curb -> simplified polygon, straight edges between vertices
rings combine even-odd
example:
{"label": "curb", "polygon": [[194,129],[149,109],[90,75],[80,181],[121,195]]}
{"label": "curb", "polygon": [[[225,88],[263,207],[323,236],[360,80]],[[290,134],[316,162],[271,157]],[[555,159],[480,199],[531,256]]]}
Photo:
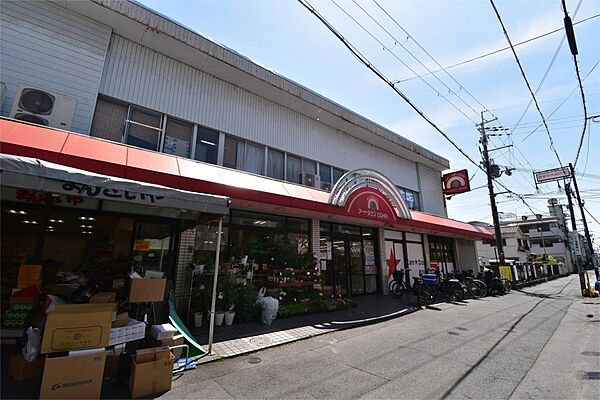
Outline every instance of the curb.
{"label": "curb", "polygon": [[283,342],[271,343],[262,347],[230,355],[208,355],[199,356],[195,361],[197,365],[205,364],[221,360],[233,358],[250,354],[270,348],[278,347],[287,344],[339,331],[361,327],[383,322],[411,314],[419,310],[418,307],[408,306],[405,309],[380,316],[344,322],[333,321],[320,324],[311,325],[317,327],[322,328],[322,331],[304,336],[291,339]]}

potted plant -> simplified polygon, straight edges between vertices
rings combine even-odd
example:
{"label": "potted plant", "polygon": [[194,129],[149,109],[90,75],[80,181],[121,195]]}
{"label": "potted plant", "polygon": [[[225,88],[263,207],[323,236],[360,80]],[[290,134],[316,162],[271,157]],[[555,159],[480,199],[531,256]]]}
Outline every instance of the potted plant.
{"label": "potted plant", "polygon": [[226,325],[231,325],[235,316],[235,312],[233,310],[235,306],[235,300],[236,284],[233,278],[230,274],[225,274],[222,279],[220,286],[220,290],[217,299],[217,310],[215,316],[215,325],[221,326],[225,320]]}

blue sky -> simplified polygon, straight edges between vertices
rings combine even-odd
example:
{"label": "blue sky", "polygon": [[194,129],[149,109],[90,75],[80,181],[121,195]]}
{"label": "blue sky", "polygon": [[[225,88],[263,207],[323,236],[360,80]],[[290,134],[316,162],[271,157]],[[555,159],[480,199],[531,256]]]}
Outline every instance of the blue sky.
{"label": "blue sky", "polygon": [[[453,170],[466,167],[472,176],[477,170],[425,122],[384,83],[358,62],[322,24],[296,1],[189,1],[143,0],[142,3],[273,70],[408,138],[449,159]],[[511,130],[512,136],[492,139],[491,148],[513,142],[513,150],[500,150],[492,153],[496,163],[518,169],[510,176],[502,176],[501,181],[515,192],[527,195],[527,202],[537,211],[547,212],[547,197],[556,196],[566,205],[564,194],[558,194],[556,182],[540,186],[541,192],[536,195],[531,169],[557,168],[558,161],[550,149],[548,136],[542,127],[525,139],[542,121],[533,104],[514,131],[512,130],[531,99],[513,56],[510,50],[448,70],[460,85],[443,72],[425,77],[399,83],[399,88],[474,159],[479,159],[478,134],[472,121],[479,121],[480,103],[500,119],[497,123]],[[444,67],[508,46],[489,1],[396,1],[378,0],[380,5]],[[403,80],[425,72],[438,69],[432,60],[371,0],[318,0],[309,2],[383,72],[392,80]],[[581,99],[577,90],[567,98],[578,86],[568,43],[564,42],[555,61],[537,95],[541,109],[548,120],[551,135],[563,163],[574,162],[583,123]],[[498,1],[496,2],[513,44],[562,27],[563,16],[559,0]],[[576,170],[587,175],[578,178],[587,209],[600,220],[600,122],[591,122]],[[515,48],[534,91],[538,86],[564,35],[560,32]],[[600,59],[600,17],[575,25],[582,79]],[[486,189],[479,189],[452,198],[448,203],[450,217],[466,221],[477,220],[492,221]],[[600,115],[600,65],[583,81],[589,115]],[[600,0],[567,1],[568,11],[575,22],[600,13]],[[501,195],[497,198],[500,211],[518,215],[531,213],[518,199]],[[387,51],[343,12],[352,16],[391,51]],[[485,175],[479,171],[472,180],[471,187],[485,185]],[[600,243],[600,226],[588,217],[591,231]],[[357,4],[369,13],[391,36],[375,23]],[[404,48],[414,54],[425,66],[420,65]]]}

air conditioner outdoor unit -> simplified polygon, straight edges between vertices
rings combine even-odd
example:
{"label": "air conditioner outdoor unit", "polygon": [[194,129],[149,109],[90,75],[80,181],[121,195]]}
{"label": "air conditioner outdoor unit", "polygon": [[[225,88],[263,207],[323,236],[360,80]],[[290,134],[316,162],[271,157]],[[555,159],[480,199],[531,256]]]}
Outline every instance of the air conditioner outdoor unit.
{"label": "air conditioner outdoor unit", "polygon": [[319,188],[320,186],[320,180],[319,176],[313,173],[305,171],[300,172],[300,180],[302,184],[310,187]]}
{"label": "air conditioner outdoor unit", "polygon": [[75,97],[63,95],[58,93],[40,89],[32,85],[22,83],[18,86],[10,115],[11,118],[41,125],[63,129],[70,129],[77,101]]}

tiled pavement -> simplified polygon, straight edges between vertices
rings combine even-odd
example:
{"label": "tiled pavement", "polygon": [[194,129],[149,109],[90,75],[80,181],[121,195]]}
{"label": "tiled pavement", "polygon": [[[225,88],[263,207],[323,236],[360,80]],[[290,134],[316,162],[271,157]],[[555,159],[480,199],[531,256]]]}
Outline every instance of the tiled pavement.
{"label": "tiled pavement", "polygon": [[[352,299],[358,306],[345,310],[311,314],[280,319],[276,319],[270,327],[257,322],[237,324],[230,326],[215,327],[213,354],[204,356],[199,359],[198,363],[209,362],[217,359],[231,357],[327,333],[339,330],[375,323],[405,315],[418,309],[408,304],[406,300],[379,295],[366,295]],[[204,330],[194,332],[203,346],[207,349],[208,333]]]}

